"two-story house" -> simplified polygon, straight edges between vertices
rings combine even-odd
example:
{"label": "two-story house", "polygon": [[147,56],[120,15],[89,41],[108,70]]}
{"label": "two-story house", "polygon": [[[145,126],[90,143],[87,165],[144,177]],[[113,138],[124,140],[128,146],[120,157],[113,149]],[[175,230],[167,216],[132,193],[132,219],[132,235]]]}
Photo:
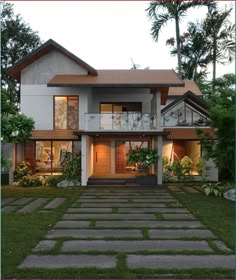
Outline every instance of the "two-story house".
{"label": "two-story house", "polygon": [[[32,141],[15,146],[15,162],[17,163],[24,159],[31,163],[33,172],[37,174],[54,174],[61,171],[61,162],[66,151],[81,153],[81,170],[82,185],[86,185],[89,177],[93,175],[108,176],[114,174],[134,174],[136,167],[128,164],[126,158],[131,149],[146,147],[157,149],[160,159],[151,171],[156,174],[158,184],[162,183],[162,159],[165,155],[171,162],[177,158],[181,159],[185,154],[191,156],[195,166],[201,155],[201,150],[195,128],[199,126],[213,134],[213,129],[208,127],[209,120],[206,106],[199,96],[203,95],[194,82],[181,80],[173,70],[96,70],[54,41],[49,40],[9,69],[8,74],[20,82],[21,102],[21,111],[35,120],[35,129],[32,135]],[[211,161],[207,162],[211,169],[209,176],[209,180],[217,180],[217,170]]]}

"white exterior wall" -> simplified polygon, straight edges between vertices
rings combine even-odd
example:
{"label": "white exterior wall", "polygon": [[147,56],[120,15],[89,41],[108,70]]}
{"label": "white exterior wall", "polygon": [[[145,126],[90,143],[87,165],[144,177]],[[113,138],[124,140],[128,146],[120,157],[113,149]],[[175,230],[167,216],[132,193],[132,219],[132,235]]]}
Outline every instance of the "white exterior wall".
{"label": "white exterior wall", "polygon": [[209,159],[206,163],[207,172],[205,173],[207,173],[206,180],[209,181],[218,181],[219,177],[218,176],[218,169],[212,159]]}
{"label": "white exterior wall", "polygon": [[69,96],[74,95],[79,96],[79,128],[82,129],[84,125],[84,113],[86,113],[88,109],[88,96],[91,90],[90,89],[72,88],[52,88],[45,85],[21,85],[21,112],[31,117],[35,120],[35,129],[40,130],[53,130],[53,102],[54,96]]}
{"label": "white exterior wall", "polygon": [[81,138],[81,182],[82,186],[86,186],[87,184],[88,179],[93,173],[93,141],[92,137],[86,136],[87,135],[82,135]]}

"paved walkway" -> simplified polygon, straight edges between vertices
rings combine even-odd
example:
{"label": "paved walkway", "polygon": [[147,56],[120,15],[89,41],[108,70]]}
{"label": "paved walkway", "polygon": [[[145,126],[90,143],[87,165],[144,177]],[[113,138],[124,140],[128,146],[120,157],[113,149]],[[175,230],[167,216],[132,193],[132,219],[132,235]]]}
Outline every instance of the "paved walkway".
{"label": "paved walkway", "polygon": [[[117,264],[117,257],[120,253],[125,254],[127,267],[131,269],[141,268],[154,269],[227,268],[234,269],[234,257],[232,251],[186,209],[165,189],[149,188],[87,188],[74,204],[70,206],[61,218],[47,234],[43,240],[39,242],[30,255],[20,264],[19,268],[55,268],[70,267],[83,268],[87,267],[108,268],[115,268]],[[43,209],[51,209],[64,202],[61,197],[50,201],[41,198],[31,201],[26,198],[19,201],[10,201],[6,202],[7,207],[24,204],[23,208],[16,210],[20,212],[29,211],[30,207],[41,204]]]}

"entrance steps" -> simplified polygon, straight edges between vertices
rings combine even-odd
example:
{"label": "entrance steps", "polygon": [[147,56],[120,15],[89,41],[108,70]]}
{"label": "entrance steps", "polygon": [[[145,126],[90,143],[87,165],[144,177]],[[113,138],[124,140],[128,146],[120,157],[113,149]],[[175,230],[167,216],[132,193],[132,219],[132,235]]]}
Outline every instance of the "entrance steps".
{"label": "entrance steps", "polygon": [[137,186],[135,178],[107,178],[95,177],[91,177],[88,179],[87,186],[95,187],[93,186],[102,186],[106,187],[113,186]]}

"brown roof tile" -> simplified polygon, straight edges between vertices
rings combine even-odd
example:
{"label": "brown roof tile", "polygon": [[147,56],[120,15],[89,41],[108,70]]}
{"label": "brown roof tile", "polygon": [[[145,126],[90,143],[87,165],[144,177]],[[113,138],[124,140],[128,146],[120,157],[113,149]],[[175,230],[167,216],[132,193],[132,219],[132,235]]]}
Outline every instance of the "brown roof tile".
{"label": "brown roof tile", "polygon": [[36,140],[74,140],[78,139],[78,136],[74,135],[73,134],[74,130],[33,130],[31,139]]}
{"label": "brown roof tile", "polygon": [[194,81],[190,80],[184,80],[185,86],[183,87],[171,87],[170,86],[168,95],[171,96],[179,96],[184,94],[189,91],[190,91],[196,95],[201,96],[202,96],[202,93]]}
{"label": "brown roof tile", "polygon": [[77,87],[79,86],[84,87],[88,86],[97,87],[119,87],[123,86],[144,87],[167,87],[171,86],[178,87],[184,86],[184,83],[177,75],[173,70],[97,70],[98,76],[90,75],[56,75],[48,82],[48,86],[56,86],[60,87],[66,86]]}
{"label": "brown roof tile", "polygon": [[[201,138],[196,134],[196,128],[165,128],[164,130],[165,132],[169,132],[170,134],[166,136],[166,139],[171,140],[197,140]],[[213,128],[201,128],[204,132],[208,132],[215,140],[216,136]]]}

